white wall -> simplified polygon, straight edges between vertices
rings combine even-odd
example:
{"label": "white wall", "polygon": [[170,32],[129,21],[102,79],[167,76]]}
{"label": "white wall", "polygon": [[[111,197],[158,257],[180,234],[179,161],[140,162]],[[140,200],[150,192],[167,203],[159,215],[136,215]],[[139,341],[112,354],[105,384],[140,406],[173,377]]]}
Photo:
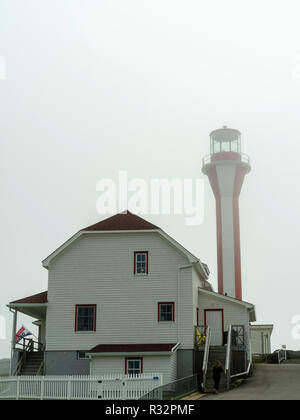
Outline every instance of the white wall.
{"label": "white wall", "polygon": [[[183,255],[156,232],[146,233],[126,233],[88,234],[81,237],[52,261],[49,268],[49,282],[46,343],[46,350],[88,350],[99,344],[130,343],[182,343],[182,348],[189,348],[193,345],[192,280],[192,269],[182,269],[178,289],[178,267],[188,264],[187,257]],[[78,333],[74,332],[75,304],[97,304],[97,331]],[[136,250],[149,250],[149,276],[133,276],[133,255]],[[175,301],[175,323],[158,323],[157,314],[157,304],[161,301]],[[178,313],[181,317],[180,326],[178,322]]]}
{"label": "white wall", "polygon": [[216,167],[221,198],[222,235],[223,270],[223,279],[224,293],[227,293],[229,296],[236,297],[235,288],[235,266],[234,243],[233,209],[233,193],[236,169],[236,165],[229,164],[228,162],[220,164],[219,161]]}
{"label": "white wall", "polygon": [[224,331],[228,331],[229,325],[244,325],[245,329],[245,336],[247,346],[249,343],[249,338],[250,334],[249,325],[250,323],[249,318],[249,314],[247,308],[238,303],[228,301],[217,296],[210,296],[200,291],[199,292],[198,305],[200,310],[199,311],[199,321],[200,325],[204,325],[204,309],[224,309]]}
{"label": "white wall", "polygon": [[[265,328],[250,328],[251,342],[251,350],[252,354],[267,354],[271,353],[271,334],[270,329]],[[262,341],[262,333],[263,335],[263,344]]]}
{"label": "white wall", "polygon": [[[161,356],[153,356],[149,355],[143,356],[143,373],[159,373],[163,374],[163,384],[175,381],[177,377],[177,357],[176,353],[175,353],[171,355]],[[125,374],[125,356],[105,356],[101,357],[93,357],[91,362],[90,373],[92,375],[100,375],[105,374],[118,373]],[[127,357],[134,357],[129,354],[128,353]]]}

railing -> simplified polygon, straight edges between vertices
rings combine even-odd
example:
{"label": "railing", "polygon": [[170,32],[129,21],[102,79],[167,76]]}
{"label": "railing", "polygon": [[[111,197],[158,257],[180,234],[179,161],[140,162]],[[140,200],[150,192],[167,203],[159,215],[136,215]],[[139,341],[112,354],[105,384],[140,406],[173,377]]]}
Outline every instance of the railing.
{"label": "railing", "polygon": [[226,352],[225,373],[228,380],[228,386],[230,383],[230,379],[241,376],[248,375],[250,371],[252,364],[250,360],[247,368],[245,371],[235,374],[231,375],[231,358],[233,347],[238,346],[238,347],[246,345],[245,334],[243,325],[230,325],[228,331],[227,347]]}
{"label": "railing", "polygon": [[42,351],[44,346],[43,344],[37,341],[32,340],[34,339],[30,339],[20,336],[16,335],[16,339],[18,336],[20,339],[21,340],[17,343],[16,344],[16,348],[19,348],[25,351]]}
{"label": "railing", "polygon": [[44,361],[43,359],[40,365],[37,373],[36,376],[41,376],[43,374],[44,366]]}
{"label": "railing", "polygon": [[231,345],[234,346],[244,346],[246,345],[245,334],[245,330],[244,325],[232,325],[231,328]]}
{"label": "railing", "polygon": [[205,387],[207,372],[208,367],[209,353],[211,341],[211,329],[208,325],[207,330],[207,335],[205,344],[205,348],[204,353],[202,370],[203,372],[203,385],[202,383],[203,388]]}
{"label": "railing", "polygon": [[195,326],[194,333],[194,344],[195,348],[204,347],[206,342],[207,336],[207,328],[209,327],[203,326]]}
{"label": "railing", "polygon": [[159,387],[154,389],[139,399],[144,400],[174,400],[182,398],[182,397],[198,390],[200,385],[199,383],[200,379],[198,373],[193,375],[189,376],[170,383]]}
{"label": "railing", "polygon": [[228,336],[227,343],[226,354],[225,371],[226,375],[230,374],[230,368],[231,354],[232,336],[232,327],[230,324],[228,331]]}
{"label": "railing", "polygon": [[124,375],[120,374],[96,376],[43,376],[39,377],[33,376],[22,376],[0,379],[0,399],[17,399],[52,400],[136,400],[148,393],[162,383],[162,374],[153,373],[146,373],[138,375]]}
{"label": "railing", "polygon": [[278,357],[278,364],[281,364],[282,361],[287,360],[287,353],[286,346],[282,346],[282,348],[281,349],[277,351]]}
{"label": "railing", "polygon": [[232,341],[232,337],[233,329],[232,325],[230,325],[228,330],[227,345],[226,352],[225,371],[225,375],[227,382],[227,387],[228,391],[230,387],[230,375],[231,371],[230,370],[231,359]]}
{"label": "railing", "polygon": [[[210,155],[206,155],[202,160],[203,166],[208,165],[206,164],[210,164],[216,161],[211,158],[215,155],[213,154],[208,154]],[[248,164],[250,164],[250,157],[247,155],[243,153],[238,153],[240,156],[241,157],[240,162]],[[221,152],[224,153],[228,153],[226,152]]]}
{"label": "railing", "polygon": [[247,376],[249,373],[252,365],[251,361],[249,361],[247,369],[245,372],[243,372],[236,374],[230,376],[230,378],[235,378],[241,376]]}
{"label": "railing", "polygon": [[[44,345],[31,339],[28,339],[21,336],[17,336],[15,337],[20,337],[22,339],[15,345],[20,347],[23,351],[23,352],[19,359],[17,363],[17,365],[12,375],[12,376],[16,376],[20,374],[22,367],[25,363],[28,352],[39,351],[43,351],[44,349]],[[41,365],[39,368],[39,372],[38,374],[42,373],[43,365],[43,361]]]}
{"label": "railing", "polygon": [[[31,351],[32,345],[32,340],[31,341],[30,339],[25,347],[26,342],[24,341],[23,350],[23,352],[18,361],[17,364],[15,371],[13,372],[13,376],[18,376],[21,371],[23,365],[26,359],[27,352],[30,351]],[[24,340],[26,339],[22,339]]]}
{"label": "railing", "polygon": [[226,356],[226,368],[230,379],[235,378],[241,376],[245,376],[249,374],[252,364],[250,357],[247,368],[245,363],[245,371],[240,372],[236,374],[230,375],[230,354],[234,347],[244,348],[249,355],[249,348],[247,348],[245,333],[245,325],[233,325],[229,327],[228,338],[227,353],[228,351],[228,360]]}

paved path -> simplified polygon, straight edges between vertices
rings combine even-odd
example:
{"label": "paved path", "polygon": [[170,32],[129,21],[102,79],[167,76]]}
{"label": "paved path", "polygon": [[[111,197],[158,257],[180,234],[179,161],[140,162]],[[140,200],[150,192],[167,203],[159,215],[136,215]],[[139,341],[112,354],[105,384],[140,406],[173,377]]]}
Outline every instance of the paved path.
{"label": "paved path", "polygon": [[217,396],[213,395],[209,395],[203,398],[202,401],[217,400],[300,400],[300,364],[283,364],[281,365],[256,365],[254,375],[246,380],[240,387],[229,392],[222,393]]}

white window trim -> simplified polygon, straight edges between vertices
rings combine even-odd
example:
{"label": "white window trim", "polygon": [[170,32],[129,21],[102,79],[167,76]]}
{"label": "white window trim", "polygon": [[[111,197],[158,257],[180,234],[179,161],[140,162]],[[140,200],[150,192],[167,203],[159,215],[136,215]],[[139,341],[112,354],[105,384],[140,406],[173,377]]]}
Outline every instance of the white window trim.
{"label": "white window trim", "polygon": [[[139,362],[139,374],[141,374],[142,370],[142,360],[140,358],[138,359],[131,358],[126,360],[126,370],[128,375],[132,374],[128,371],[130,370],[128,364],[130,362]],[[130,369],[133,370],[137,370],[135,369]]]}
{"label": "white window trim", "polygon": [[[148,255],[150,255],[146,252],[143,252],[135,251],[135,266],[134,268],[135,276],[148,276],[147,268],[148,266]],[[138,268],[137,270],[138,264],[138,255],[144,255],[145,257],[145,272],[141,273],[138,273]]]}

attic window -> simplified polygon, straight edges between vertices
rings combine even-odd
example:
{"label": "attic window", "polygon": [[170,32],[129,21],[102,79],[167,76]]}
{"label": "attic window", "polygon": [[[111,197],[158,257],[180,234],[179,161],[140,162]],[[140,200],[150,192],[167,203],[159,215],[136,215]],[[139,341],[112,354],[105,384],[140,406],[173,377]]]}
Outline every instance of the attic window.
{"label": "attic window", "polygon": [[140,275],[144,275],[148,274],[148,251],[135,251],[134,254],[134,274]]}

